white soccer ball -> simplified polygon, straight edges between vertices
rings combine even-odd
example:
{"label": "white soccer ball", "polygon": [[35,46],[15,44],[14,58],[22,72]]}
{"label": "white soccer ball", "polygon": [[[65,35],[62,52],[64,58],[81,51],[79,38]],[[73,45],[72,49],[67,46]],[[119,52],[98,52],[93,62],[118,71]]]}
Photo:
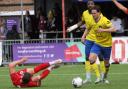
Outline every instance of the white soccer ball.
{"label": "white soccer ball", "polygon": [[75,77],[74,79],[73,77],[72,84],[75,88],[78,88],[82,86],[83,82],[82,78],[78,77]]}

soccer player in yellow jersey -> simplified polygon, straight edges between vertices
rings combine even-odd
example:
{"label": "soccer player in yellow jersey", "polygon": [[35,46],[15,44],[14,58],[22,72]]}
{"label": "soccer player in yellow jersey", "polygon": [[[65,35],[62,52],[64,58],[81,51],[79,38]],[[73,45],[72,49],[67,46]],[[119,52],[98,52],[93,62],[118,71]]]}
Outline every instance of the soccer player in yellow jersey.
{"label": "soccer player in yellow jersey", "polygon": [[[88,59],[90,52],[91,48],[93,45],[95,41],[95,34],[91,29],[93,25],[92,25],[94,22],[94,20],[90,12],[91,8],[95,6],[95,4],[93,0],[88,0],[87,5],[88,10],[84,11],[82,15],[82,21],[79,22],[73,26],[67,29],[69,31],[71,31],[78,27],[84,23],[86,24],[86,29],[81,39],[81,40],[85,45],[86,62],[85,63],[86,76],[86,80],[83,81],[83,83],[86,83],[91,82],[91,69],[93,69],[95,71],[97,79],[96,77],[96,79],[95,83],[99,83],[100,81],[100,74],[98,66],[96,63],[93,63],[93,65],[90,65],[89,58]],[[104,74],[105,70],[104,63],[102,58],[98,58],[103,62],[100,62],[101,66],[100,65],[101,69],[101,73],[102,71]]]}
{"label": "soccer player in yellow jersey", "polygon": [[100,15],[101,13],[100,8],[98,6],[94,6],[91,10],[91,13],[95,22],[94,24],[93,22],[93,26],[92,28],[95,33],[95,37],[96,36],[95,42],[93,46],[90,51],[89,59],[90,63],[91,64],[95,63],[96,60],[98,55],[102,55],[103,59],[104,59],[105,67],[106,71],[105,69],[105,74],[102,80],[104,81],[102,82],[108,83],[110,82],[106,79],[107,77],[107,76],[109,69],[110,66],[109,61],[111,52],[112,44],[112,39],[111,32],[115,32],[116,30],[112,25],[112,23],[105,17]]}
{"label": "soccer player in yellow jersey", "polygon": [[[93,46],[95,39],[95,33],[91,30],[92,26],[92,22],[93,24],[94,22],[93,18],[90,12],[90,9],[94,7],[95,5],[93,0],[88,0],[87,4],[88,10],[84,11],[82,15],[82,21],[85,22],[86,26],[86,29],[81,39],[81,41],[85,44],[85,48],[86,60],[85,64],[86,76],[86,80],[82,81],[85,83],[91,82],[91,69],[93,69],[95,71],[97,79],[96,79],[95,83],[99,83],[100,81],[100,73],[98,67],[99,66],[95,63],[92,65],[90,65],[90,63],[88,59],[89,59],[89,56],[92,45]],[[86,41],[85,39],[86,37]]]}

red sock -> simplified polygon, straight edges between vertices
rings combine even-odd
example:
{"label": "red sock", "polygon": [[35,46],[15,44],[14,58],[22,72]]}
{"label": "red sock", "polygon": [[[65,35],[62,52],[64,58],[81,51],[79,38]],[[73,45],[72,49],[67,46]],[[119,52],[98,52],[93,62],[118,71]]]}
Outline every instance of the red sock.
{"label": "red sock", "polygon": [[36,73],[50,66],[49,63],[45,63],[41,64],[35,67],[34,69],[34,73]]}
{"label": "red sock", "polygon": [[48,76],[48,74],[51,72],[49,70],[45,70],[45,72],[44,70],[40,76],[41,76],[41,79],[43,79]]}

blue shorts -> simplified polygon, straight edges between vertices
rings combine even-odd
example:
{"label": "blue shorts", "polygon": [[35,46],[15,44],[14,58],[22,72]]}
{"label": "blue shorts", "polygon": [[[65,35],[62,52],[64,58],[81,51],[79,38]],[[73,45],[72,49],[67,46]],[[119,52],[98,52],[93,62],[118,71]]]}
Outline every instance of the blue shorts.
{"label": "blue shorts", "polygon": [[95,41],[92,41],[86,40],[85,43],[85,50],[86,60],[90,59],[89,58],[90,53],[92,46],[93,48],[94,42]]}
{"label": "blue shorts", "polygon": [[101,55],[102,55],[103,59],[105,60],[109,60],[110,58],[111,52],[111,48],[113,47],[103,47],[95,43],[94,43],[93,47],[91,49],[90,53],[94,53],[98,55],[96,56]]}

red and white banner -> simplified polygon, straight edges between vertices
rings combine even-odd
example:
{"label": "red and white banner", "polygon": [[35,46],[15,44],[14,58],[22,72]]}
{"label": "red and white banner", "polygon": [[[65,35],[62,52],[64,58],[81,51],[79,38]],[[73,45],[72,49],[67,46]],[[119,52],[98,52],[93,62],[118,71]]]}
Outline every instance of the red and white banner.
{"label": "red and white banner", "polygon": [[128,53],[127,55],[128,51],[128,37],[117,37],[113,38],[113,40],[112,49],[110,62],[113,63],[113,62],[116,63],[128,63]]}

